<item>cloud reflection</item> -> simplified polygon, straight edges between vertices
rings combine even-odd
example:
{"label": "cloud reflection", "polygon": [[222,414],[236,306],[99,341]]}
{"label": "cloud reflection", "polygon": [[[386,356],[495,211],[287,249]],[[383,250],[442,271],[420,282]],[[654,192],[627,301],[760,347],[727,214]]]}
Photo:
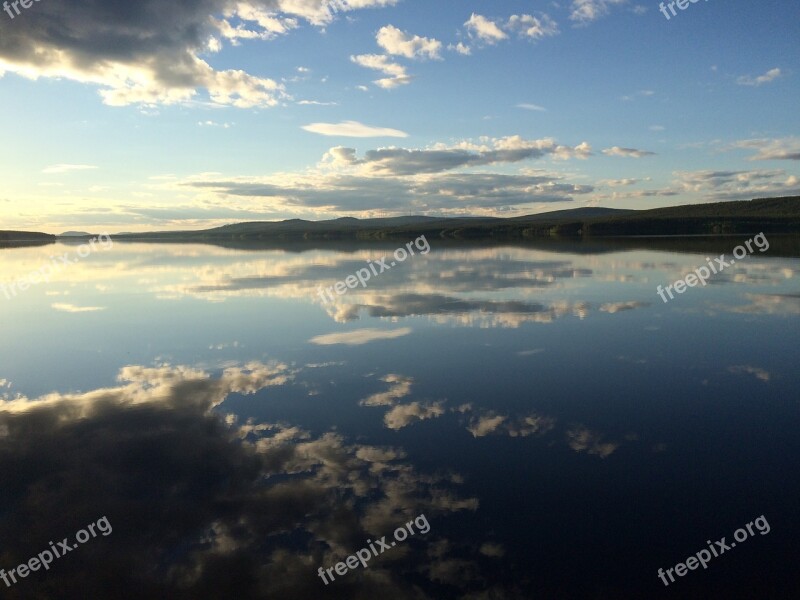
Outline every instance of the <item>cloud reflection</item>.
{"label": "cloud reflection", "polygon": [[[348,442],[342,434],[331,431],[316,434],[291,424],[246,422],[220,414],[229,395],[267,393],[269,388],[292,384],[299,373],[282,363],[253,363],[223,369],[217,376],[189,366],[128,366],[120,371],[118,386],[71,394],[54,393],[38,398],[17,397],[0,402],[0,492],[5,510],[0,520],[1,565],[9,568],[38,553],[55,535],[68,534],[103,513],[114,525],[114,536],[97,540],[46,573],[38,573],[17,584],[8,597],[53,597],[49,590],[58,590],[58,598],[297,598],[435,598],[422,589],[453,558],[448,550],[429,563],[425,547],[448,541],[436,532],[435,520],[455,511],[477,511],[478,500],[458,495],[459,477],[452,473],[426,475],[408,464],[403,449]],[[333,564],[371,539],[378,538],[422,512],[435,524],[431,533],[327,588],[316,577],[317,566]],[[455,597],[479,588],[475,582],[460,581],[445,595]],[[479,552],[472,558],[460,556],[477,572]]]}

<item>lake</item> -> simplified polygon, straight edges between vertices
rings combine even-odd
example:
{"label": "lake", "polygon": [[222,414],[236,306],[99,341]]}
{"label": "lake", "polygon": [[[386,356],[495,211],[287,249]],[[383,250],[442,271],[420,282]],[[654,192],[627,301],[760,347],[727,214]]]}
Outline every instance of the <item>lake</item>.
{"label": "lake", "polygon": [[[285,248],[116,242],[82,250],[78,243],[0,249],[0,323],[4,340],[0,353],[0,569],[31,565],[0,585],[8,598],[279,598],[284,599],[799,598],[800,400],[797,341],[800,330],[800,253],[797,238],[780,238],[666,302],[656,293],[745,240],[734,236],[708,240],[546,241],[515,245],[428,240],[430,251],[394,261],[400,241],[371,246],[302,243]],[[385,257],[397,264],[331,298],[319,293]],[[48,273],[49,281],[28,281],[35,271]],[[53,553],[63,538],[72,549]],[[27,290],[7,285],[28,280]]]}

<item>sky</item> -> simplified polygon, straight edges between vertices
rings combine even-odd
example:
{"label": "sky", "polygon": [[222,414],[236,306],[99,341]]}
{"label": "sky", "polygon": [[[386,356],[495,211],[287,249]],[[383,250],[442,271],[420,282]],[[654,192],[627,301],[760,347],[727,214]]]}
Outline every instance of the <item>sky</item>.
{"label": "sky", "polygon": [[199,229],[242,221],[381,217],[412,214],[443,216],[513,216],[588,206],[642,209],[705,202],[800,194],[800,4],[795,0],[682,0],[676,3],[635,0],[486,1],[476,0],[197,0],[22,0],[0,10],[0,228],[60,233],[67,230],[99,232]]}

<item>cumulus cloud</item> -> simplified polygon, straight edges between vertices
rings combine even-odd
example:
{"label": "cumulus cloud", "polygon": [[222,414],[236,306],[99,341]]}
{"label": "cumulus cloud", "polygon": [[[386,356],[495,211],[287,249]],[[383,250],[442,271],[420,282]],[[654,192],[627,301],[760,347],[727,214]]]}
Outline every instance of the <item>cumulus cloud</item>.
{"label": "cumulus cloud", "polygon": [[629,148],[624,148],[617,146],[607,149],[602,150],[603,155],[620,157],[641,158],[649,156],[653,156],[657,153]]}
{"label": "cumulus cloud", "polygon": [[464,24],[470,36],[485,43],[492,44],[508,38],[508,35],[503,31],[498,23],[476,13],[472,13],[471,17]]}
{"label": "cumulus cloud", "polygon": [[406,405],[398,405],[392,408],[384,417],[384,422],[387,428],[395,430],[401,429],[419,421],[440,417],[445,413],[444,402],[429,403],[413,402]]}
{"label": "cumulus cloud", "polygon": [[457,44],[452,44],[448,45],[448,50],[454,51],[459,54],[466,56],[471,55],[472,52],[470,47],[462,42],[458,42]]}
{"label": "cumulus cloud", "polygon": [[362,67],[379,71],[388,76],[374,81],[376,86],[386,89],[392,89],[401,85],[405,85],[411,82],[412,77],[408,75],[406,68],[398,63],[392,62],[386,55],[368,54],[351,56],[351,61]]}
{"label": "cumulus cloud", "polygon": [[619,443],[604,441],[603,435],[599,433],[579,425],[568,430],[566,435],[568,444],[572,449],[579,453],[584,452],[605,458],[611,455],[619,447]]}
{"label": "cumulus cloud", "polygon": [[442,43],[437,40],[416,35],[412,36],[391,25],[381,27],[376,36],[377,44],[382,47],[387,54],[402,56],[411,59],[419,58],[438,59],[442,48]]}
{"label": "cumulus cloud", "polygon": [[383,137],[396,137],[403,138],[408,137],[408,133],[395,129],[369,126],[356,121],[345,121],[337,124],[327,123],[312,123],[301,128],[306,131],[326,136],[334,136],[360,138]]}
{"label": "cumulus cloud", "polygon": [[[119,373],[119,385],[76,394],[53,393],[41,398],[0,401],[0,487],[6,509],[0,517],[4,559],[18,565],[40,552],[48,539],[65,536],[104,515],[113,528],[113,536],[95,538],[72,557],[75,569],[52,569],[45,578],[29,577],[23,584],[29,597],[50,597],[57,587],[59,598],[126,598],[134,591],[146,597],[211,599],[227,596],[246,600],[278,597],[295,600],[326,596],[324,587],[313,575],[319,565],[336,564],[367,539],[378,539],[419,514],[438,519],[456,511],[478,509],[478,499],[458,495],[459,476],[420,473],[399,448],[350,443],[341,435],[330,431],[315,435],[295,425],[239,420],[216,410],[231,393],[258,394],[266,401],[277,387],[290,384],[293,374],[285,365],[255,363],[233,366],[215,376],[190,366],[127,367]],[[339,582],[337,597],[406,600],[419,597],[422,566],[435,565],[450,558],[446,550],[433,560],[409,543],[403,547],[403,563],[378,561]],[[430,543],[447,542],[434,528],[426,538]],[[462,584],[463,595],[478,589],[478,584]]]}
{"label": "cumulus cloud", "polygon": [[628,0],[572,0],[570,19],[579,24],[587,24],[609,14],[612,6],[624,4]]}
{"label": "cumulus cloud", "polygon": [[413,378],[392,374],[382,378],[382,381],[389,384],[390,386],[388,391],[376,393],[359,402],[363,406],[393,406],[398,400],[407,396],[411,393],[411,389],[413,382]]}
{"label": "cumulus cloud", "polygon": [[511,16],[508,22],[507,26],[510,30],[518,32],[520,36],[525,37],[531,40],[536,40],[545,37],[553,36],[559,33],[558,25],[553,19],[546,14],[541,13],[537,16],[528,14],[516,15]]}
{"label": "cumulus cloud", "polygon": [[747,86],[758,86],[769,83],[782,76],[782,72],[780,68],[774,68],[761,75],[754,77],[748,75],[744,75],[737,78],[737,84]]}
{"label": "cumulus cloud", "polygon": [[[174,104],[207,98],[210,103],[244,108],[274,106],[288,96],[283,85],[270,78],[235,69],[215,70],[201,55],[220,51],[223,39],[235,44],[243,40],[266,40],[289,32],[299,26],[298,18],[320,27],[336,18],[327,0],[195,0],[167,3],[156,0],[140,0],[132,4],[123,0],[111,0],[101,3],[94,0],[74,0],[69,3],[41,2],[22,19],[0,21],[0,70],[31,78],[62,78],[98,87],[104,103],[114,106],[137,104]],[[396,4],[396,0],[354,0],[340,3],[339,12]]]}
{"label": "cumulus cloud", "polygon": [[[471,17],[464,25],[469,38],[481,44],[492,45],[510,38],[509,34],[516,34],[520,38],[536,41],[542,38],[556,35],[560,32],[557,23],[548,15],[544,13],[513,15],[506,21],[498,19],[491,19],[476,13],[472,13]],[[467,45],[460,43],[454,46],[452,45],[448,48],[463,54],[471,54],[471,49]]]}

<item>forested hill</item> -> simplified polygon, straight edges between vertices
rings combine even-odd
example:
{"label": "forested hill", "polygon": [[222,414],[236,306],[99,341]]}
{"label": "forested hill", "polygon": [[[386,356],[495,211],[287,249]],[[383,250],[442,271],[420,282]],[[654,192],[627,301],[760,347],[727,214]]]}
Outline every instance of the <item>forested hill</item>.
{"label": "forested hill", "polygon": [[175,242],[188,241],[307,240],[361,240],[403,238],[421,234],[449,238],[521,238],[545,236],[644,236],[722,234],[762,232],[781,233],[800,233],[800,196],[679,206],[646,210],[625,210],[602,208],[579,208],[504,219],[476,217],[444,218],[414,216],[378,219],[343,218],[327,221],[307,221],[298,219],[276,222],[256,222],[232,224],[217,228],[197,231],[161,232],[118,235],[114,239]]}

